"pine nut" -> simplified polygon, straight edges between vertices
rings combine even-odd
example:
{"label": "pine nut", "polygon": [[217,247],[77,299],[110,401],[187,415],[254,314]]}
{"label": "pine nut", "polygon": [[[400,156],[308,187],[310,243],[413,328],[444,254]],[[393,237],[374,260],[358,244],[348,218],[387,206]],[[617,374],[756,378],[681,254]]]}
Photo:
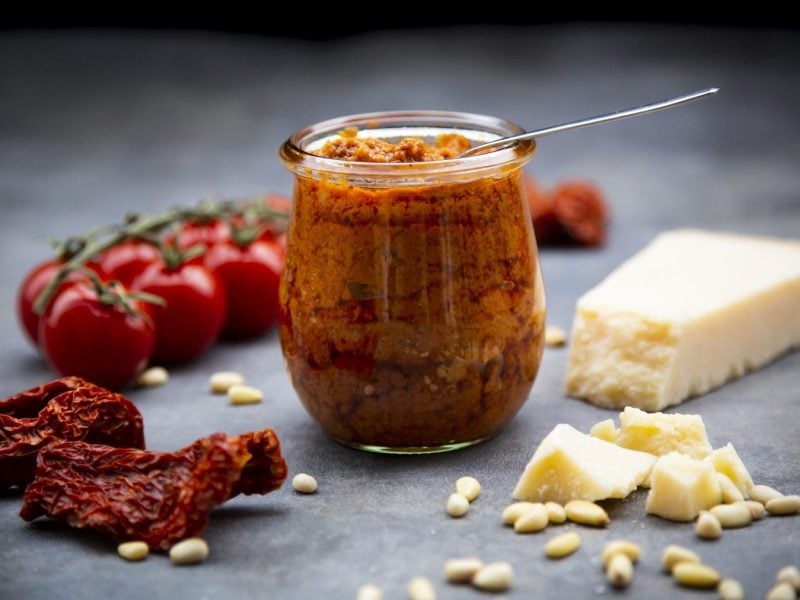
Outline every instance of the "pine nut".
{"label": "pine nut", "polygon": [[773,586],[768,592],[764,600],[796,600],[796,592],[794,588],[790,583],[782,582]]}
{"label": "pine nut", "polygon": [[701,588],[706,588],[716,586],[719,582],[721,578],[719,572],[712,568],[701,563],[689,562],[680,562],[673,568],[673,576],[679,584],[686,587]]}
{"label": "pine nut", "polygon": [[607,419],[597,423],[591,427],[589,435],[611,443],[615,443],[618,435],[618,432],[615,426],[613,419]]}
{"label": "pine nut", "polygon": [[365,584],[360,587],[357,593],[357,600],[383,600],[383,594],[380,588],[373,584]]}
{"label": "pine nut", "polygon": [[567,503],[565,507],[566,516],[569,520],[580,524],[597,527],[603,527],[610,522],[609,516],[603,508],[592,502],[580,500],[574,500]]}
{"label": "pine nut", "polygon": [[765,485],[754,485],[750,491],[750,499],[760,502],[765,505],[769,500],[783,496],[783,494],[775,489]]}
{"label": "pine nut", "polygon": [[469,476],[459,478],[456,482],[456,492],[466,498],[470,503],[480,495],[481,490],[481,486],[478,480]]}
{"label": "pine nut", "polygon": [[689,562],[700,563],[700,557],[694,552],[682,546],[672,544],[667,546],[664,550],[662,556],[662,565],[665,572],[672,572],[675,565],[681,562]]}
{"label": "pine nut", "polygon": [[559,559],[567,556],[573,553],[579,549],[581,545],[581,538],[577,532],[569,532],[550,539],[544,546],[545,555],[550,558]]}
{"label": "pine nut", "polygon": [[718,505],[711,508],[709,512],[715,516],[719,521],[721,527],[726,529],[743,527],[749,525],[753,519],[749,508],[742,504],[729,504],[727,505]]}
{"label": "pine nut", "polygon": [[538,532],[546,528],[549,522],[549,516],[543,504],[539,503],[534,503],[532,507],[528,508],[514,523],[514,529],[516,533],[533,533]]}
{"label": "pine nut", "polygon": [[447,581],[454,583],[465,583],[471,581],[473,577],[483,566],[483,562],[477,558],[467,557],[469,558],[458,558],[448,560],[445,564],[444,571]]}
{"label": "pine nut", "polygon": [[562,346],[565,344],[567,335],[564,329],[557,326],[552,326],[548,325],[545,329],[545,344],[548,346]]}
{"label": "pine nut", "polygon": [[796,495],[789,495],[771,499],[766,503],[765,508],[771,515],[782,516],[794,515],[800,512],[800,496]]}
{"label": "pine nut", "polygon": [[729,477],[723,473],[717,472],[716,477],[720,486],[722,502],[728,504],[745,501],[742,493],[739,489]]}
{"label": "pine nut", "polygon": [[123,558],[129,561],[138,561],[144,559],[149,553],[149,548],[146,542],[140,541],[130,541],[119,544],[117,551],[119,555]]}
{"label": "pine nut", "polygon": [[448,498],[446,505],[446,510],[449,516],[455,518],[459,518],[465,515],[469,509],[469,502],[465,497],[457,493],[452,493]]}
{"label": "pine nut", "polygon": [[785,582],[793,586],[795,590],[800,591],[800,572],[797,567],[789,565],[782,568],[776,573],[776,582],[781,583]]}
{"label": "pine nut", "polygon": [[240,373],[232,371],[220,371],[212,374],[209,380],[209,385],[211,393],[227,393],[230,388],[234,385],[239,385],[244,384],[245,380],[243,376]]}
{"label": "pine nut", "polygon": [[606,544],[601,554],[601,558],[603,565],[607,567],[612,557],[617,554],[625,554],[633,563],[638,562],[641,555],[641,550],[640,546],[632,542],[625,540],[615,540]]}
{"label": "pine nut", "polygon": [[510,588],[513,580],[513,568],[508,562],[495,562],[484,566],[474,576],[472,580],[472,585],[481,590],[496,592],[504,591]]}
{"label": "pine nut", "polygon": [[535,503],[529,502],[516,502],[503,509],[502,518],[504,524],[513,526],[517,519],[527,510],[535,505]]}
{"label": "pine nut", "polygon": [[759,520],[763,518],[766,512],[764,505],[759,502],[751,500],[747,500],[742,503],[750,509],[751,515],[753,520]]}
{"label": "pine nut", "polygon": [[263,394],[262,391],[255,387],[238,384],[232,386],[228,389],[227,394],[231,404],[238,405],[253,404],[261,402],[263,398]]}
{"label": "pine nut", "polygon": [[188,538],[177,543],[170,548],[169,555],[172,562],[177,565],[188,565],[202,562],[209,556],[209,547],[203,538],[195,537],[193,538]]}
{"label": "pine nut", "polygon": [[566,520],[566,513],[563,506],[555,502],[549,501],[544,504],[547,511],[550,524],[563,524]]}
{"label": "pine nut", "polygon": [[436,592],[430,580],[424,577],[414,577],[409,583],[408,588],[409,600],[436,600]]}
{"label": "pine nut", "polygon": [[312,494],[318,489],[318,483],[314,477],[305,473],[299,473],[292,478],[292,488],[299,493],[306,494]]}
{"label": "pine nut", "polygon": [[744,592],[743,588],[739,582],[735,580],[726,578],[721,581],[718,586],[717,589],[720,600],[744,600]]}
{"label": "pine nut", "polygon": [[137,378],[137,384],[142,387],[155,387],[163,385],[167,383],[169,379],[169,374],[167,370],[162,367],[150,367],[141,373]]}
{"label": "pine nut", "polygon": [[713,513],[706,511],[701,511],[695,526],[695,531],[698,537],[705,539],[717,539],[721,536],[722,526],[718,518]]}
{"label": "pine nut", "polygon": [[626,587],[631,582],[633,575],[633,564],[630,558],[626,554],[618,553],[613,556],[609,562],[606,571],[606,577],[611,584],[617,587]]}

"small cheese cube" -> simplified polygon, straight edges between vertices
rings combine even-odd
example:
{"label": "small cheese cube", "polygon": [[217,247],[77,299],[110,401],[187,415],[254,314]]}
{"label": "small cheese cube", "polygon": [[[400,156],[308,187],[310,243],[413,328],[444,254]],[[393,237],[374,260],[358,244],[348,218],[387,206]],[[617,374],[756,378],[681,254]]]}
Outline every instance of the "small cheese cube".
{"label": "small cheese cube", "polygon": [[613,443],[616,441],[618,433],[613,419],[607,419],[597,423],[591,427],[590,432],[591,436]]}
{"label": "small cheese cube", "polygon": [[654,413],[650,414],[633,407],[627,407],[620,415],[621,426],[616,443],[625,448],[642,451],[661,456],[674,451],[696,459],[703,458],[711,453],[712,448],[708,440],[702,417],[697,415]]}
{"label": "small cheese cube", "polygon": [[728,443],[725,447],[714,450],[705,460],[709,461],[717,472],[725,475],[730,478],[745,498],[749,497],[750,491],[754,484],[746,468],[732,444]]}
{"label": "small cheese cube", "polygon": [[646,507],[647,513],[676,521],[690,521],[697,517],[700,511],[708,509],[721,503],[721,490],[716,476],[716,472],[710,462],[693,459],[676,452],[658,458],[650,477],[651,489],[648,495]]}
{"label": "small cheese cube", "polygon": [[650,454],[624,449],[614,444],[585,434],[566,424],[558,424],[539,445],[517,484],[513,494],[516,499],[537,502],[553,501],[563,504],[571,500],[599,500],[609,498],[623,498],[636,488],[649,473],[656,459]]}

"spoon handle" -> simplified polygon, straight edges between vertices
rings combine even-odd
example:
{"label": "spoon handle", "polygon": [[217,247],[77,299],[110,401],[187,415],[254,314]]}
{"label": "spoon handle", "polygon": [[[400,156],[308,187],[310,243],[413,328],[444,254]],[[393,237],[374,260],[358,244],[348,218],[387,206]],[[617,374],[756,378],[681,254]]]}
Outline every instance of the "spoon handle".
{"label": "spoon handle", "polygon": [[624,119],[658,111],[693,102],[707,96],[715,94],[720,88],[710,88],[654,103],[597,116],[577,121],[570,122],[512,136],[502,138],[478,145],[462,153],[460,157],[470,156],[493,148],[506,146],[518,141],[533,139],[570,130]]}

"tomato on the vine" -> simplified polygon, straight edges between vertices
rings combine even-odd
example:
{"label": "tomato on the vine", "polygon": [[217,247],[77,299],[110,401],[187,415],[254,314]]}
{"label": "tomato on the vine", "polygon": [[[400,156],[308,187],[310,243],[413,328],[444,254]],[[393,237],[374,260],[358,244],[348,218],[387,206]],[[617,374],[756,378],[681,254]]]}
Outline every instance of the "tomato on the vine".
{"label": "tomato on the vine", "polygon": [[278,285],[283,266],[282,251],[276,242],[262,239],[240,245],[233,241],[217,244],[209,248],[204,257],[204,263],[219,276],[223,284],[227,301],[227,313],[221,336],[231,339],[239,339],[256,336],[264,332],[276,322],[278,313]]}
{"label": "tomato on the vine", "polygon": [[98,261],[104,271],[128,288],[132,282],[146,267],[160,259],[160,252],[157,246],[152,243],[141,240],[129,240],[111,246],[100,255]]}
{"label": "tomato on the vine", "polygon": [[117,388],[130,381],[146,367],[154,348],[155,334],[152,322],[146,313],[142,302],[126,297],[126,292],[121,286],[99,293],[96,287],[80,282],[66,284],[52,301],[41,320],[39,333],[41,346],[45,356],[56,371],[65,376],[72,375],[79,376],[107,388]]}
{"label": "tomato on the vine", "polygon": [[170,268],[162,258],[141,272],[131,285],[132,290],[146,292],[162,298],[166,302],[165,306],[152,305],[147,308],[154,321],[156,334],[155,348],[151,362],[155,364],[174,364],[189,361],[205,351],[219,335],[226,316],[226,298],[223,286],[219,279],[209,268],[202,264],[184,263]]}
{"label": "tomato on the vine", "polygon": [[192,220],[182,223],[175,236],[175,241],[179,250],[185,250],[193,246],[200,244],[208,248],[218,243],[223,243],[230,240],[231,231],[228,223],[220,219],[214,219],[209,221],[200,221]]}
{"label": "tomato on the vine", "polygon": [[[55,278],[56,274],[65,261],[61,259],[50,259],[39,264],[30,271],[20,285],[17,297],[17,314],[21,328],[31,342],[38,347],[39,339],[39,330],[40,316],[34,310],[34,303],[46,286]],[[62,286],[68,282],[83,281],[88,282],[88,278],[85,274],[78,271],[73,271],[67,277]],[[88,263],[84,266],[97,274],[100,279],[107,279],[107,275],[100,266],[94,263]]]}

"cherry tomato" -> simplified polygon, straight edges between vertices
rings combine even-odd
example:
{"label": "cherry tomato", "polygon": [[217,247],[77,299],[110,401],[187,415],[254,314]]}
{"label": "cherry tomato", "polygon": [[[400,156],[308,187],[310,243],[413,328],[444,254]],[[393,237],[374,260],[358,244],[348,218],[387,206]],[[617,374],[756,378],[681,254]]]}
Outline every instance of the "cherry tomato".
{"label": "cherry tomato", "polygon": [[228,224],[221,220],[216,219],[208,222],[192,221],[188,221],[182,224],[176,235],[177,245],[179,249],[184,250],[196,245],[201,244],[208,247],[218,243],[223,243],[230,240],[230,228]]}
{"label": "cherry tomato", "polygon": [[118,388],[131,380],[146,367],[155,345],[155,331],[151,320],[144,312],[142,303],[129,299],[130,307],[136,312],[130,314],[117,304],[108,304],[101,301],[93,287],[80,282],[66,284],[50,305],[40,323],[40,343],[45,356],[56,371],[65,376],[70,375],[79,376],[107,388]]}
{"label": "cherry tomato", "polygon": [[[41,263],[31,270],[20,285],[17,297],[17,314],[21,328],[28,338],[34,345],[38,345],[40,316],[33,311],[33,304],[39,295],[55,276],[58,270],[64,261],[52,259]],[[89,280],[82,272],[72,272],[62,286],[68,282],[81,281]],[[107,274],[95,263],[87,263],[86,267],[98,274],[100,278],[104,280],[108,278]]]}
{"label": "cherry tomato", "polygon": [[226,316],[226,300],[224,288],[216,274],[203,264],[184,263],[172,270],[160,259],[141,272],[131,285],[132,289],[150,293],[166,300],[166,306],[151,305],[147,308],[154,321],[156,333],[155,348],[151,362],[155,364],[173,364],[189,361],[207,349],[219,335]]}
{"label": "cherry tomato", "polygon": [[221,336],[231,339],[238,339],[256,336],[264,332],[277,321],[278,309],[278,286],[281,272],[283,267],[282,252],[275,242],[259,239],[247,245],[239,246],[232,242],[217,244],[209,248],[204,257],[204,263],[219,276],[223,284],[227,301],[227,313]]}
{"label": "cherry tomato", "polygon": [[104,271],[127,287],[146,267],[160,259],[160,251],[155,245],[141,240],[130,240],[115,245],[103,252],[98,261]]}

